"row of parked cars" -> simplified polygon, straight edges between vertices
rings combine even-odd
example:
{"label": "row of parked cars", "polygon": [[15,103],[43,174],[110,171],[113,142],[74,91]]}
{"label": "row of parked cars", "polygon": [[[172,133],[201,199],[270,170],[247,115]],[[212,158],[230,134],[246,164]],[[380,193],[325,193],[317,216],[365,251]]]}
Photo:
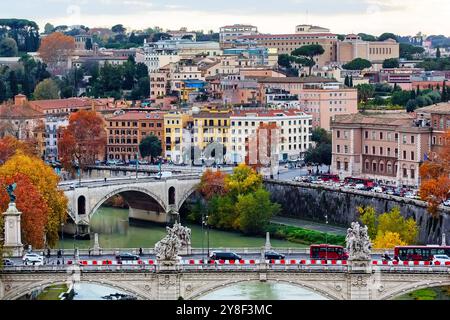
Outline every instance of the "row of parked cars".
{"label": "row of parked cars", "polygon": [[[342,180],[337,175],[327,174],[315,176],[305,176],[295,177],[293,180],[297,182],[301,182],[331,186],[337,188],[346,190],[350,189],[378,193],[382,193],[412,199],[421,200],[420,195],[418,190],[413,188],[400,187],[385,185],[378,183],[371,179],[357,178],[349,177]],[[442,203],[446,206],[450,206],[450,199]]]}

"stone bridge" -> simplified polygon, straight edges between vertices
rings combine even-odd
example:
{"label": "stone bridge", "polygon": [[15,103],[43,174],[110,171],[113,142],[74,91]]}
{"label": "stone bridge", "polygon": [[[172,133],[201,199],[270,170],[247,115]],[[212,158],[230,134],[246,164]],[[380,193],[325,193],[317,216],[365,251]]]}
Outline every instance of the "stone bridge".
{"label": "stone bridge", "polygon": [[160,179],[147,177],[135,178],[127,177],[123,178],[90,180],[78,182],[74,181],[61,183],[59,187],[65,194],[68,200],[68,211],[75,224],[89,225],[91,217],[103,203],[112,197],[120,194],[129,206],[130,214],[130,218],[134,219],[150,221],[164,224],[172,221],[177,218],[178,213],[182,205],[195,190],[200,180],[198,175],[182,175]]}
{"label": "stone bridge", "polygon": [[195,300],[213,291],[243,282],[256,281],[288,284],[309,290],[331,300],[383,300],[392,299],[409,292],[424,288],[450,285],[450,266],[423,266],[419,267],[366,265],[351,262],[345,266],[304,266],[272,265],[265,263],[252,266],[198,266],[180,265],[169,267],[144,265],[138,266],[108,266],[90,267],[80,266],[58,267],[54,266],[28,267],[30,270],[18,269],[5,270],[0,273],[0,300],[14,300],[32,292],[52,285],[64,283],[71,284],[79,282],[93,283],[111,287],[135,296],[143,300],[175,300],[181,297],[187,300]]}

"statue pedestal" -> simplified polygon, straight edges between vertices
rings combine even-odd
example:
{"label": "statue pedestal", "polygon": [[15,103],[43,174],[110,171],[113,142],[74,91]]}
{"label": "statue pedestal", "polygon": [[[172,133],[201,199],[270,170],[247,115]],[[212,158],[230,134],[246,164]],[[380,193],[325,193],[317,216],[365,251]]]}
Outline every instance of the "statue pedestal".
{"label": "statue pedestal", "polygon": [[369,260],[350,260],[348,261],[349,271],[351,273],[371,273],[372,271],[371,261]]}
{"label": "statue pedestal", "polygon": [[4,219],[4,255],[16,257],[21,257],[23,253],[23,245],[21,241],[21,214],[18,210],[15,203],[9,203],[9,207],[5,213],[3,213]]}
{"label": "statue pedestal", "polygon": [[174,260],[158,260],[158,264],[157,269],[159,272],[175,272],[179,270],[178,262]]}
{"label": "statue pedestal", "polygon": [[101,250],[102,250],[99,244],[98,234],[96,233],[95,233],[94,237],[95,241],[94,239],[93,255],[97,256],[101,255]]}
{"label": "statue pedestal", "polygon": [[182,247],[179,252],[179,255],[191,255],[192,253],[192,248],[190,243],[189,245],[185,246]]}

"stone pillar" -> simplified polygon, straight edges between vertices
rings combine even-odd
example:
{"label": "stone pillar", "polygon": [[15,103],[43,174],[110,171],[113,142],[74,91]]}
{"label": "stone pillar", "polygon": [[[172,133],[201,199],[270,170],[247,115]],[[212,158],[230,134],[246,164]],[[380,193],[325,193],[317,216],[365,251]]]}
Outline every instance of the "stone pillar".
{"label": "stone pillar", "polygon": [[93,255],[101,255],[101,250],[102,250],[99,244],[98,233],[95,233],[94,236],[94,242]]}
{"label": "stone pillar", "polygon": [[349,289],[349,300],[370,300],[370,291],[369,284],[371,279],[372,273],[372,268],[370,260],[349,260],[348,263],[349,280],[350,282],[348,287]]}
{"label": "stone pillar", "polygon": [[10,203],[7,212],[3,213],[4,219],[4,248],[5,254],[13,256],[18,257],[22,256],[23,252],[23,245],[21,241],[21,212],[18,211],[15,203]]}
{"label": "stone pillar", "polygon": [[270,239],[270,234],[268,231],[266,234],[266,239],[265,250],[268,251],[272,249]]}

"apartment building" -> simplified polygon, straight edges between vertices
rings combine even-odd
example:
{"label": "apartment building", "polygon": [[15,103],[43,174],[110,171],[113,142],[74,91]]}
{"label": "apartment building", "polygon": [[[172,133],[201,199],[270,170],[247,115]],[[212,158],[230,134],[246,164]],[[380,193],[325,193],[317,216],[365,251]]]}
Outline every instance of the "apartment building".
{"label": "apartment building", "polygon": [[156,136],[161,142],[163,151],[165,150],[164,129],[164,113],[158,112],[154,112],[150,113],[133,111],[134,112],[123,112],[122,114],[112,117],[107,120],[107,145],[106,149],[107,153],[107,159],[127,161],[138,158],[139,150],[139,145],[144,138],[152,134]]}
{"label": "apartment building", "polygon": [[300,109],[304,112],[312,115],[313,119],[313,127],[321,127],[328,131],[330,130],[330,120],[334,115],[354,114],[358,112],[358,104],[357,89],[349,88],[344,87],[341,83],[333,83],[305,83],[301,91],[298,95]]}
{"label": "apartment building", "polygon": [[275,125],[280,129],[279,136],[280,139],[277,152],[279,156],[279,161],[295,161],[304,157],[304,153],[311,147],[312,121],[312,117],[309,115],[297,110],[278,110],[258,109],[248,110],[245,109],[241,110],[234,110],[231,116],[230,139],[230,146],[231,148],[227,154],[227,161],[234,163],[241,163],[245,161],[247,155],[246,144],[249,140],[249,137],[256,134],[258,128],[262,125]]}
{"label": "apartment building", "polygon": [[183,159],[183,155],[188,149],[191,144],[191,132],[193,124],[192,116],[188,114],[177,112],[167,113],[164,115],[165,131],[164,135],[165,143],[165,157],[171,160],[176,163],[180,163]]}
{"label": "apartment building", "polygon": [[377,113],[346,115],[336,115],[331,122],[332,137],[333,143],[331,171],[343,178],[351,176],[381,180],[394,185],[419,186],[419,169],[421,162],[425,160],[431,149],[430,140],[432,129],[424,122],[417,120],[414,114],[403,112],[379,112]]}
{"label": "apartment building", "polygon": [[[421,108],[415,110],[417,117],[418,121],[429,123],[432,129],[431,144],[431,149],[432,153],[436,154],[440,152],[445,143],[445,136],[446,132],[450,131],[450,103],[447,102]],[[433,154],[429,157],[429,158],[433,158]]]}
{"label": "apartment building", "polygon": [[258,31],[257,27],[251,25],[239,24],[235,24],[233,25],[229,25],[221,27],[219,33],[220,41],[219,39],[221,48],[230,48],[234,46],[235,42],[239,40],[241,36],[248,36],[257,35]]}
{"label": "apartment building", "polygon": [[226,109],[204,109],[193,113],[193,145],[204,152],[208,146],[214,143],[222,144],[225,147],[224,156],[229,147],[229,142],[230,118],[233,111]]}
{"label": "apartment building", "polygon": [[155,71],[150,72],[150,99],[155,100],[166,96],[170,88],[169,78],[170,76],[170,69],[166,66]]}

